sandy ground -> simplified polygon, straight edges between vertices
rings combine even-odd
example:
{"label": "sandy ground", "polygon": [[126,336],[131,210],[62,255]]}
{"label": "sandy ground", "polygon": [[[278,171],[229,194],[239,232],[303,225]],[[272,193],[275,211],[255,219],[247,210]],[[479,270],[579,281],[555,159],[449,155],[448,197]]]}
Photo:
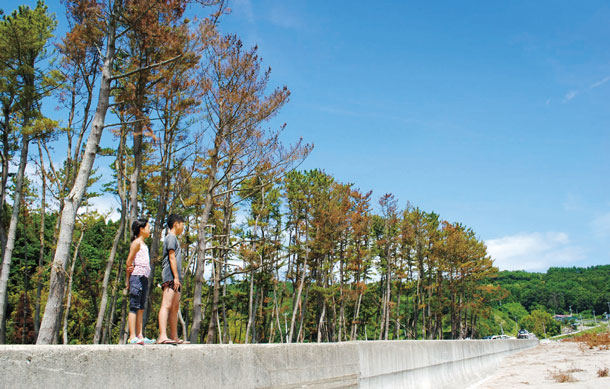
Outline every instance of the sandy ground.
{"label": "sandy ground", "polygon": [[[507,357],[493,375],[472,386],[471,389],[539,388],[610,388],[610,377],[598,378],[598,369],[610,368],[610,350],[589,349],[585,344],[579,347],[579,343],[569,342],[546,341],[541,343],[538,347]],[[573,376],[574,382],[559,383],[552,377],[558,373]]]}

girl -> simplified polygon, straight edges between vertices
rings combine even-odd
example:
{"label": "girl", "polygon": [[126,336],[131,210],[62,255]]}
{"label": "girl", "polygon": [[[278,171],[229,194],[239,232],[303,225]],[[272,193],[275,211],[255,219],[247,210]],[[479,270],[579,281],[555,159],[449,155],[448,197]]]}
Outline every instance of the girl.
{"label": "girl", "polygon": [[150,237],[150,225],[146,219],[139,219],[132,224],[132,240],[126,266],[126,285],[129,292],[130,308],[128,320],[130,336],[129,337],[129,344],[138,344],[153,343],[156,341],[144,337],[142,333],[142,324],[143,312],[146,302],[146,296],[148,289],[148,280],[151,269],[148,248],[143,239]]}

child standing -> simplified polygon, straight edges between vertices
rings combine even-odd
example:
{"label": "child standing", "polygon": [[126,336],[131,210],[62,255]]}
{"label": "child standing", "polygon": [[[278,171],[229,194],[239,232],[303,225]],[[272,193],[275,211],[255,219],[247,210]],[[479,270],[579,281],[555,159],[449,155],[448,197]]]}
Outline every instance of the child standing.
{"label": "child standing", "polygon": [[[159,336],[158,343],[166,344],[189,343],[180,339],[177,332],[177,324],[181,291],[182,273],[181,269],[182,265],[181,248],[177,237],[182,234],[184,227],[184,220],[181,215],[172,214],[168,217],[167,224],[168,232],[164,240],[163,249],[162,272],[162,287],[163,293],[161,306],[158,317],[159,323]],[[167,336],[167,326],[169,320],[170,337]]]}
{"label": "child standing", "polygon": [[126,286],[129,292],[130,309],[128,318],[129,330],[130,334],[129,339],[129,344],[137,344],[154,343],[155,341],[144,337],[142,333],[142,326],[143,312],[146,302],[148,287],[148,281],[151,271],[148,247],[143,240],[150,236],[150,225],[146,219],[137,219],[132,225],[132,240],[126,266]]}

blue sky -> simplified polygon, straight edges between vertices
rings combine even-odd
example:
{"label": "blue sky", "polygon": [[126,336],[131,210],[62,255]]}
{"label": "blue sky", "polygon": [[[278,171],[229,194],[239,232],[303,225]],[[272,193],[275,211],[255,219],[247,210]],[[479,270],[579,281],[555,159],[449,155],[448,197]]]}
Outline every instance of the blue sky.
{"label": "blue sky", "polygon": [[237,0],[232,2],[233,13],[222,21],[222,30],[239,34],[247,45],[257,44],[266,64],[273,68],[272,83],[289,86],[292,99],[277,119],[288,123],[286,140],[301,136],[316,147],[302,167],[323,169],[341,181],[353,183],[364,190],[372,189],[376,197],[389,192],[428,211],[435,211],[448,221],[460,221],[473,228],[486,243],[501,269],[545,270],[550,266],[584,266],[610,263],[610,203],[608,179],[610,136],[610,43],[610,6],[607,2],[527,1],[500,2],[313,1]]}
{"label": "blue sky", "polygon": [[[272,67],[271,86],[287,85],[292,93],[290,102],[271,125],[288,124],[284,137],[287,143],[302,137],[316,146],[302,168],[321,168],[343,182],[351,182],[365,191],[373,189],[375,198],[393,192],[403,205],[408,201],[426,211],[437,211],[445,220],[462,222],[476,231],[501,269],[545,270],[550,266],[585,266],[610,263],[609,127],[610,123],[610,3],[598,1],[577,2],[559,1],[467,2],[232,0],[232,13],[222,19],[221,30],[239,34],[247,46],[257,45],[265,65]],[[52,10],[56,12],[62,26],[63,10],[58,1],[48,2]],[[13,3],[1,0],[3,10],[12,9]]]}

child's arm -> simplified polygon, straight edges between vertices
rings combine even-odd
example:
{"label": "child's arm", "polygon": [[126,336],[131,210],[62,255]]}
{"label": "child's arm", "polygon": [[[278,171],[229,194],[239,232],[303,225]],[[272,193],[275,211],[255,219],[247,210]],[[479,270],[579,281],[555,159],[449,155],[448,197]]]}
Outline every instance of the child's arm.
{"label": "child's arm", "polygon": [[169,255],[169,259],[171,270],[173,274],[174,278],[174,285],[175,291],[179,291],[178,290],[181,285],[178,272],[175,251],[171,249],[168,251]]}
{"label": "child's arm", "polygon": [[133,262],[136,254],[139,250],[140,248],[140,244],[139,240],[134,240],[131,245],[130,249],[126,263],[126,288],[129,288],[129,280],[130,276],[133,271]]}

